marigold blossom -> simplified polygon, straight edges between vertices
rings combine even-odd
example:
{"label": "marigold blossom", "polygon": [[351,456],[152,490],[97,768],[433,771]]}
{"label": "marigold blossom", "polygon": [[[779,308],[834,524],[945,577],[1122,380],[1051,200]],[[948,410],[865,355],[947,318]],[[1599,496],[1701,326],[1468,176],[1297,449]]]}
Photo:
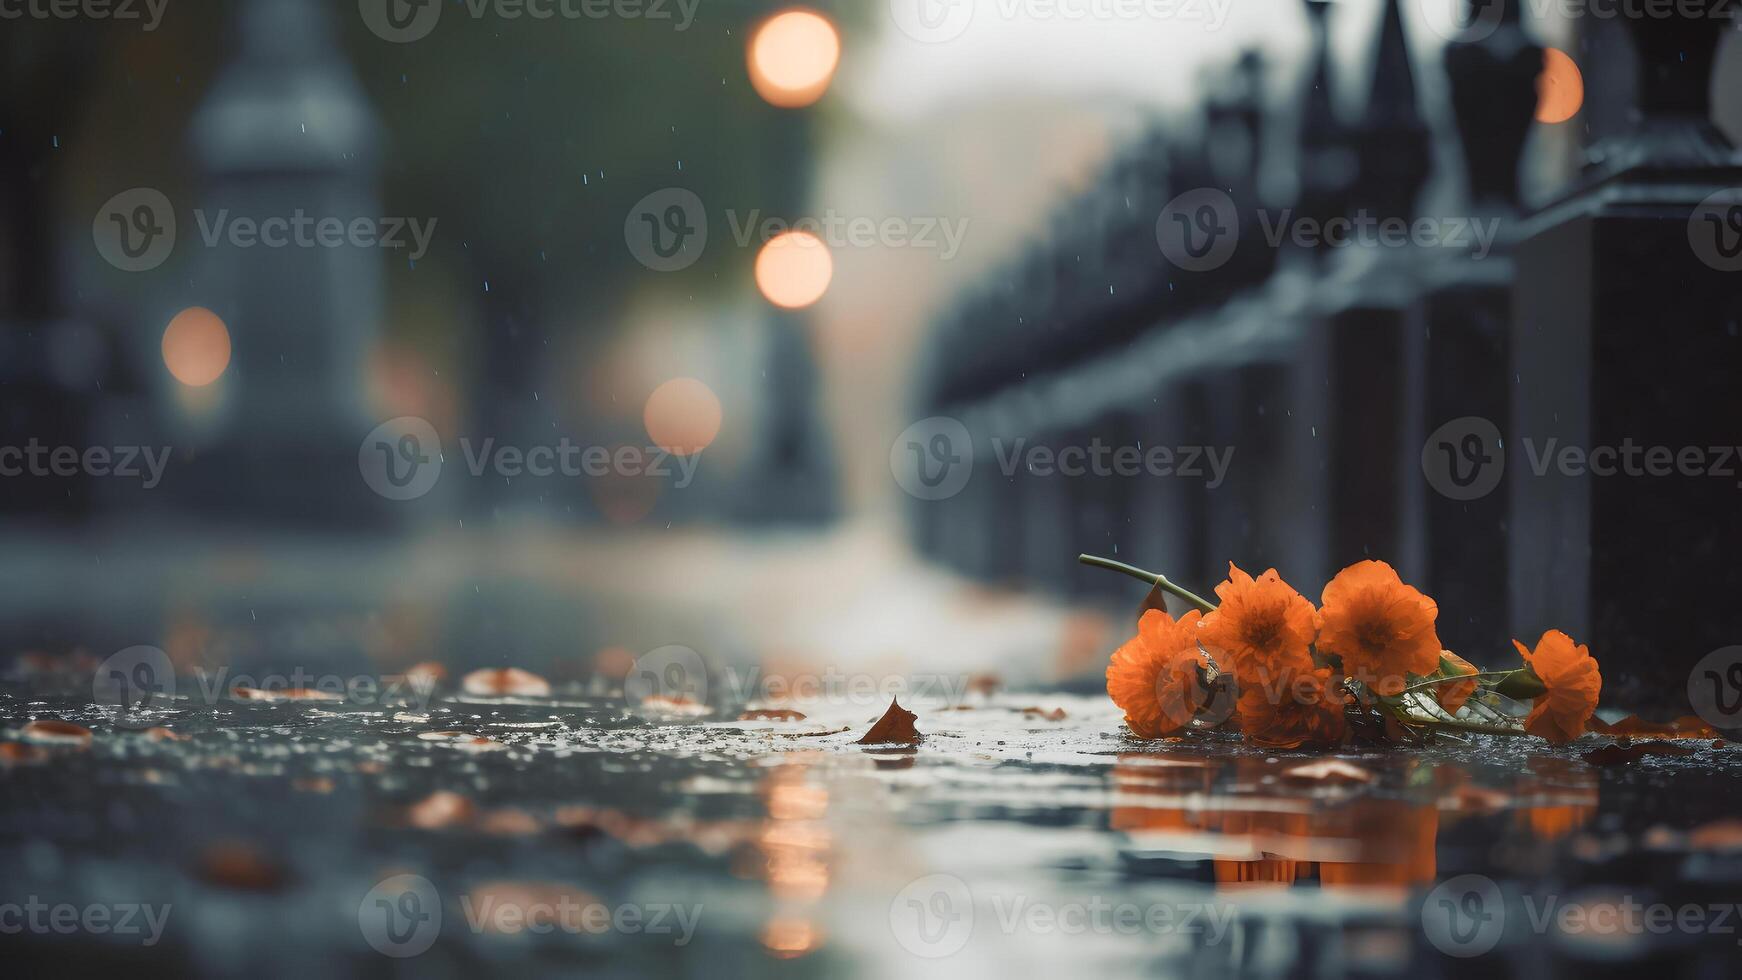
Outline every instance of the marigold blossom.
{"label": "marigold blossom", "polygon": [[1568,742],[1582,735],[1597,705],[1601,689],[1600,667],[1586,646],[1574,642],[1570,636],[1557,629],[1543,633],[1533,652],[1517,640],[1513,641],[1524,661],[1546,687],[1546,691],[1533,700],[1533,707],[1525,722],[1525,730],[1557,744]]}
{"label": "marigold blossom", "polygon": [[1279,577],[1275,569],[1268,570],[1255,579],[1230,561],[1228,579],[1214,589],[1221,603],[1216,610],[1203,616],[1199,631],[1200,640],[1221,668],[1232,671],[1240,682],[1271,682],[1297,672],[1310,671],[1314,666],[1310,648],[1318,633],[1320,618],[1313,605]]}
{"label": "marigold blossom", "polygon": [[1322,628],[1318,641],[1319,652],[1340,657],[1344,672],[1382,695],[1399,695],[1407,685],[1407,675],[1427,676],[1438,670],[1442,646],[1436,632],[1437,604],[1418,590],[1402,582],[1393,567],[1382,561],[1366,560],[1342,569],[1323,590]]}
{"label": "marigold blossom", "polygon": [[1162,738],[1187,727],[1201,705],[1205,693],[1197,672],[1208,665],[1196,643],[1201,614],[1194,609],[1176,621],[1160,610],[1150,609],[1140,618],[1138,634],[1114,652],[1106,672],[1107,690],[1114,703],[1125,711],[1125,720],[1135,734],[1143,738]]}

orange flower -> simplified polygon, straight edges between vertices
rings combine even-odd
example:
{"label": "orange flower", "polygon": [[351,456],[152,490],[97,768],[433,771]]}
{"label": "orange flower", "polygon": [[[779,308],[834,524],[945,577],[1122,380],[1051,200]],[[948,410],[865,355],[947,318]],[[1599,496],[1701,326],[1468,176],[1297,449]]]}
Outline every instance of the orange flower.
{"label": "orange flower", "polygon": [[1525,723],[1526,732],[1541,736],[1553,743],[1566,743],[1583,734],[1597,704],[1601,688],[1601,680],[1598,663],[1590,656],[1587,646],[1577,644],[1566,634],[1556,629],[1544,633],[1533,652],[1514,639],[1521,657],[1547,689],[1543,694],[1534,699],[1533,707]]}
{"label": "orange flower", "polygon": [[1229,579],[1215,588],[1221,606],[1201,619],[1200,640],[1224,669],[1230,670],[1245,687],[1250,682],[1272,684],[1313,668],[1310,647],[1317,635],[1320,619],[1312,604],[1282,580],[1274,568],[1255,579],[1230,562]]}
{"label": "orange flower", "polygon": [[1108,696],[1126,713],[1125,721],[1136,735],[1143,738],[1161,738],[1187,727],[1201,705],[1203,690],[1197,669],[1208,666],[1196,643],[1201,614],[1193,609],[1176,622],[1161,610],[1151,609],[1141,615],[1138,634],[1115,651],[1106,672]]}
{"label": "orange flower", "polygon": [[1286,669],[1279,680],[1241,682],[1238,709],[1242,733],[1251,743],[1274,748],[1294,748],[1303,745],[1326,746],[1340,743],[1344,739],[1347,698],[1329,667],[1303,670]]}
{"label": "orange flower", "polygon": [[[1451,715],[1455,715],[1468,699],[1478,688],[1479,682],[1472,676],[1465,680],[1447,681],[1435,685],[1432,689],[1435,699],[1442,709]],[[1448,650],[1442,650],[1440,654],[1441,668],[1457,675],[1474,675],[1479,672],[1475,666]]]}
{"label": "orange flower", "polygon": [[1437,603],[1401,580],[1391,565],[1381,561],[1366,560],[1350,566],[1338,573],[1323,591],[1322,632],[1319,638],[1319,651],[1341,657],[1344,672],[1384,695],[1396,695],[1406,687],[1406,674],[1429,675],[1438,670],[1441,645],[1436,632]]}

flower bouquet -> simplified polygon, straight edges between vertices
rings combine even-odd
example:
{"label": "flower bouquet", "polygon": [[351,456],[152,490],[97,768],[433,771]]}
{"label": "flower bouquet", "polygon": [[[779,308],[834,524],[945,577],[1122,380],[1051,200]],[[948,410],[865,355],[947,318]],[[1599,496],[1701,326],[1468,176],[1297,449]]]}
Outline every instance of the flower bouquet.
{"label": "flower bouquet", "polygon": [[[1218,602],[1209,601],[1159,576],[1116,561],[1084,555],[1081,562],[1131,575],[1153,585],[1134,637],[1114,651],[1106,673],[1108,692],[1136,737],[1152,739],[1179,735],[1191,729],[1236,728],[1249,743],[1276,748],[1336,746],[1352,740],[1419,743],[1434,734],[1464,732],[1540,737],[1559,745],[1581,736],[1591,722],[1602,686],[1599,665],[1586,648],[1558,629],[1545,632],[1532,649],[1514,640],[1522,663],[1507,670],[1484,670],[1443,648],[1436,631],[1437,603],[1401,580],[1389,563],[1368,560],[1344,568],[1325,587],[1317,608],[1271,569],[1254,578],[1230,562],[1228,578],[1214,589]],[[1176,620],[1166,610],[1162,595],[1174,595],[1194,607]]]}

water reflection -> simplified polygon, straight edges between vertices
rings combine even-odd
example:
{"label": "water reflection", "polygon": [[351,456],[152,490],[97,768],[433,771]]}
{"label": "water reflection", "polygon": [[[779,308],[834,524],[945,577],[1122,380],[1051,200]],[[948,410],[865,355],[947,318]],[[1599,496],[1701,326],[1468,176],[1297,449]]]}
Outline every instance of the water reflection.
{"label": "water reflection", "polygon": [[1181,861],[1209,861],[1218,889],[1316,884],[1322,888],[1394,891],[1400,899],[1409,889],[1434,883],[1438,872],[1437,844],[1442,826],[1508,809],[1515,813],[1514,826],[1536,841],[1551,841],[1571,833],[1596,815],[1599,787],[1595,771],[1579,762],[1551,757],[1533,758],[1525,773],[1491,772],[1447,762],[1425,767],[1412,758],[1369,759],[1339,780],[1290,778],[1298,762],[1242,757],[1232,758],[1161,752],[1122,754],[1111,775],[1115,797],[1109,828],[1126,834],[1134,851]]}
{"label": "water reflection", "polygon": [[808,764],[796,761],[774,767],[762,782],[761,790],[769,817],[757,836],[754,848],[760,860],[760,876],[766,880],[774,909],[759,938],[765,949],[778,958],[798,958],[816,949],[824,938],[816,920],[817,907],[828,889],[832,838],[824,820],[829,804],[829,789],[811,780]]}

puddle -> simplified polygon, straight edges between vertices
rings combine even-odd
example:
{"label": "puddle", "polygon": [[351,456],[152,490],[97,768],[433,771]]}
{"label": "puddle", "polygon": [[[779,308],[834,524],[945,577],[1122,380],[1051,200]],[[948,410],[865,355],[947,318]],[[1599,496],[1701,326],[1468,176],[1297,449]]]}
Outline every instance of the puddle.
{"label": "puddle", "polygon": [[[93,729],[88,746],[38,746],[0,767],[0,875],[12,901],[161,904],[171,909],[159,940],[25,933],[24,963],[169,965],[193,975],[381,975],[402,951],[434,934],[408,961],[421,976],[512,968],[516,974],[786,972],[796,975],[975,975],[1009,963],[1070,974],[1130,970],[1182,975],[1456,974],[1471,964],[1572,975],[1599,964],[1671,963],[1678,974],[1734,962],[1735,938],[1715,930],[1595,929],[1590,910],[1714,905],[1742,879],[1742,856],[1719,822],[1737,810],[1738,750],[1697,741],[1692,752],[1597,769],[1578,757],[1599,742],[1561,749],[1481,737],[1413,752],[1352,752],[1335,757],[1257,751],[1220,737],[1145,744],[1122,735],[1117,711],[1101,696],[1010,694],[955,705],[912,703],[924,741],[914,748],[853,744],[882,712],[873,704],[790,704],[805,718],[637,717],[618,699],[558,690],[553,698],[434,700],[421,710],[273,701],[177,702],[147,720],[188,737],[170,741],[112,727],[102,709],[78,698],[0,695],[0,725],[12,741],[31,719],[61,718]],[[1470,917],[1450,933],[1432,923],[1440,908]],[[390,936],[379,917],[404,913]]]}

